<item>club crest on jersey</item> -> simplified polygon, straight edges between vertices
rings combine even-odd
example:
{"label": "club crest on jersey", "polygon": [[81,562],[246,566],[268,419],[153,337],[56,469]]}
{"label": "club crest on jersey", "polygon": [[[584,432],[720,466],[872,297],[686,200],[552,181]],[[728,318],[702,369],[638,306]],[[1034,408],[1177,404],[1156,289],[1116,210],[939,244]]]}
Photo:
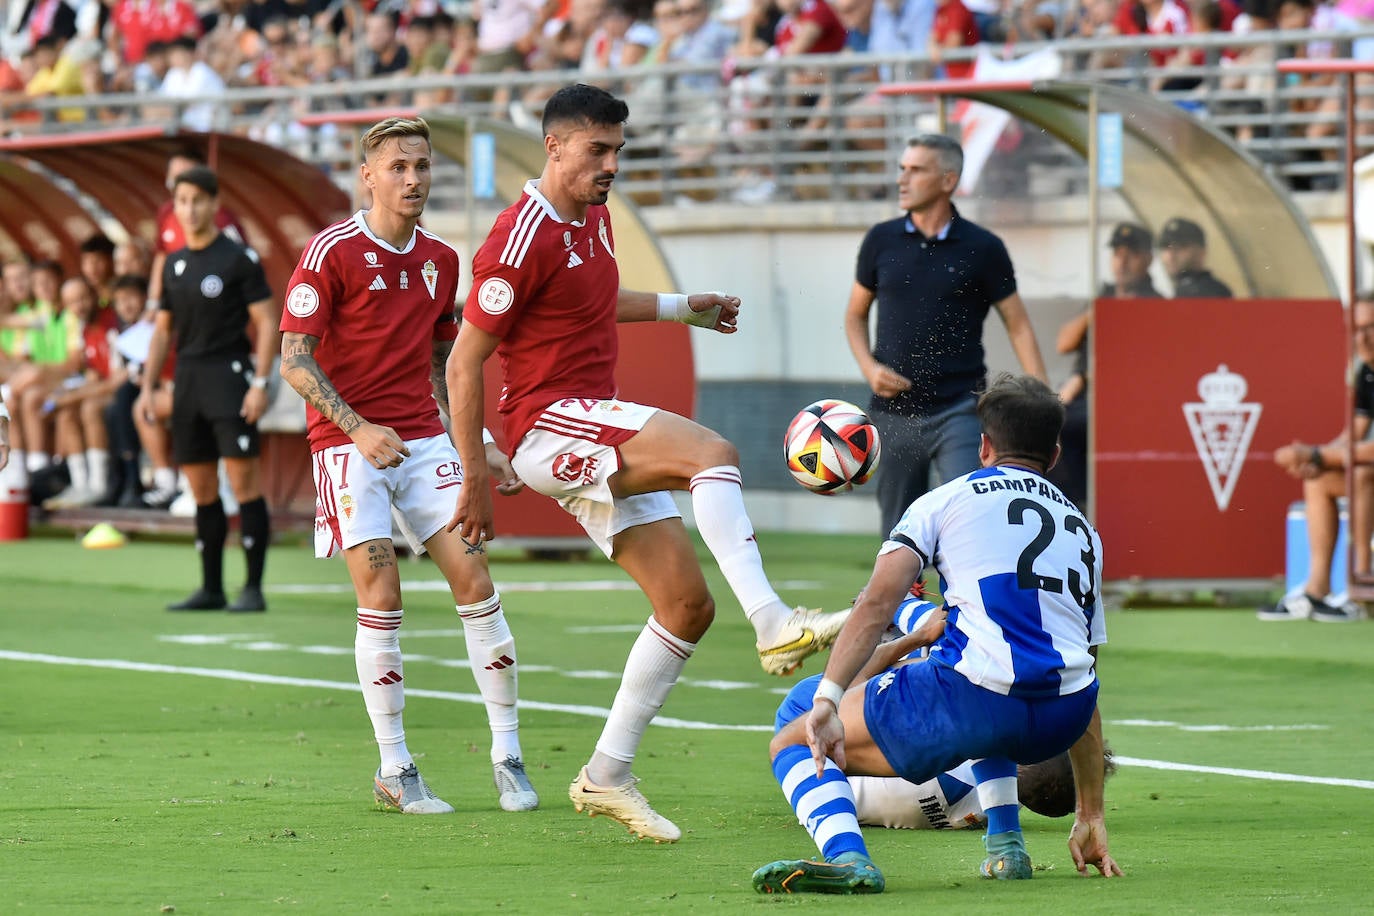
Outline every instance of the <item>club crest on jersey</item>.
{"label": "club crest on jersey", "polygon": [[561,454],[555,458],[551,467],[551,473],[554,478],[569,483],[579,483],[583,485],[590,485],[594,483],[599,465],[599,460],[594,457],[577,455],[569,452]]}
{"label": "club crest on jersey", "polygon": [[402,290],[408,290],[408,275],[406,271],[402,270],[399,276],[399,288]]}
{"label": "club crest on jersey", "polygon": [[438,274],[438,270],[433,260],[431,259],[425,262],[421,270],[421,275],[431,299],[435,299]]}
{"label": "club crest on jersey", "polygon": [[347,520],[351,521],[356,511],[354,499],[350,494],[343,494],[339,499],[339,504],[340,514]]}
{"label": "club crest on jersey", "polygon": [[478,289],[477,302],[484,312],[494,316],[504,314],[512,307],[514,299],[514,291],[509,282],[499,277],[490,277],[484,281]]}
{"label": "club crest on jersey", "polygon": [[203,297],[208,299],[217,298],[223,292],[224,286],[222,279],[216,275],[210,274],[203,278],[200,284],[200,291]]}
{"label": "club crest on jersey", "polygon": [[286,299],[285,306],[289,314],[297,318],[306,318],[315,313],[319,307],[320,301],[317,291],[310,285],[306,283],[299,283],[290,290]]}
{"label": "club crest on jersey", "polygon": [[603,246],[609,255],[614,259],[615,255],[610,243],[607,224],[605,218],[601,217],[599,220],[598,232],[598,236]]}
{"label": "club crest on jersey", "polygon": [[174,275],[179,277],[183,274],[187,266],[185,259],[180,259],[173,265]]}
{"label": "club crest on jersey", "polygon": [[368,251],[364,253],[365,261],[369,267],[377,267],[379,263],[379,258],[376,252],[372,251]]}

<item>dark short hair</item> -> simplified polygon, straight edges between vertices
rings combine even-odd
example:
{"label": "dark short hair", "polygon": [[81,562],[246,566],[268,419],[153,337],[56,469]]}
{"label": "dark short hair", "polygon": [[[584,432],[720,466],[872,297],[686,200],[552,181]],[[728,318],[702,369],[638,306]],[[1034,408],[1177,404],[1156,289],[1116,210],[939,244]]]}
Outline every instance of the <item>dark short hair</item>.
{"label": "dark short hair", "polygon": [[601,88],[579,83],[561,88],[549,98],[544,107],[542,122],[542,130],[545,135],[551,134],[553,127],[558,125],[597,126],[607,126],[623,124],[629,117],[628,104]]}
{"label": "dark short hair", "polygon": [[984,432],[998,457],[1027,460],[1046,468],[1051,462],[1063,426],[1065,413],[1064,406],[1058,395],[1043,382],[1031,376],[1002,373],[997,376],[977,400],[977,413]]}
{"label": "dark short hair", "polygon": [[88,238],[80,245],[79,252],[83,254],[88,253],[98,253],[112,256],[116,245],[103,233],[96,233]]}
{"label": "dark short hair", "polygon": [[174,189],[177,185],[189,184],[203,191],[211,197],[219,196],[219,183],[216,173],[207,167],[201,166],[195,166],[177,174],[173,183]]}
{"label": "dark short hair", "polygon": [[[1068,753],[1064,752],[1047,760],[1032,764],[1017,766],[1017,781],[1019,802],[1032,812],[1048,817],[1063,817],[1074,813],[1076,808],[1076,793],[1071,761]],[[1112,749],[1104,743],[1104,779],[1114,774],[1117,769]]]}
{"label": "dark short hair", "polygon": [[124,290],[131,290],[146,298],[148,287],[148,278],[135,274],[125,274],[117,277],[112,281],[111,288],[112,293]]}

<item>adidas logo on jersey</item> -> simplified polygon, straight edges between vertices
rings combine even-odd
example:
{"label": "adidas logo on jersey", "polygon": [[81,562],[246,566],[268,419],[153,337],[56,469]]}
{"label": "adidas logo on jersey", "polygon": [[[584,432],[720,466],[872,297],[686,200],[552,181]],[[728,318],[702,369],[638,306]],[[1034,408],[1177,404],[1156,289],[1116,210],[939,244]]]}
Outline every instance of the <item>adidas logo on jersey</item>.
{"label": "adidas logo on jersey", "polygon": [[380,275],[377,275],[369,287],[370,290],[386,290],[387,286]]}
{"label": "adidas logo on jersey", "polygon": [[569,268],[573,268],[582,264],[583,260],[573,251],[568,251],[569,257],[566,266]]}

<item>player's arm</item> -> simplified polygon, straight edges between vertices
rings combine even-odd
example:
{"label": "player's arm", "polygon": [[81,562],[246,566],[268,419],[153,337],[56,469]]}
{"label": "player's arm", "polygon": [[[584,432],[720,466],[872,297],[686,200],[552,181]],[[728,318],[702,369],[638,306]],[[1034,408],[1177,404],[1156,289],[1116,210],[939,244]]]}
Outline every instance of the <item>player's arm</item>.
{"label": "player's arm", "polygon": [[458,451],[464,477],[458,493],[454,512],[446,529],[457,532],[468,544],[478,544],[494,536],[492,503],[489,488],[490,476],[482,434],[482,425],[485,397],[483,370],[485,362],[495,351],[499,338],[466,320],[461,325],[447,361],[446,376],[449,395],[450,434]]}
{"label": "player's arm", "polygon": [[320,341],[318,337],[294,331],[286,331],[281,334],[281,359],[280,374],[321,416],[334,423],[353,441],[361,456],[373,466],[398,466],[411,452],[393,429],[368,422],[349,406],[319,365],[314,356]]}
{"label": "player's arm", "polygon": [[[828,682],[843,687],[849,685],[872,655],[895,610],[922,571],[923,562],[912,549],[898,548],[882,553],[875,563],[871,578],[861,593],[831,652],[825,671],[822,687]],[[844,732],[835,703],[822,700],[819,693],[807,723],[807,738],[820,775],[827,757],[843,769],[845,765],[844,750]]]}
{"label": "player's arm", "polygon": [[1048,384],[1048,379],[1038,343],[1025,306],[1018,292],[1014,292],[994,305],[1007,331],[1014,352],[1024,372]]}
{"label": "player's arm", "polygon": [[620,288],[617,300],[617,321],[621,323],[659,321],[674,321],[694,326],[716,330],[722,333],[734,333],[737,329],[737,322],[741,302],[739,298],[716,292],[694,294],[660,293],[641,292]]}
{"label": "player's arm", "polygon": [[162,372],[169,351],[172,319],[171,312],[161,309],[155,313],[147,357],[143,367],[141,391],[135,408],[150,424],[157,421],[154,405],[155,393],[160,385]]}
{"label": "player's arm", "polygon": [[1061,354],[1067,354],[1077,349],[1086,335],[1091,323],[1091,309],[1089,308],[1063,323],[1056,334],[1056,351]]}
{"label": "player's arm", "polygon": [[255,373],[249,389],[243,398],[240,414],[248,423],[256,423],[266,411],[268,404],[267,386],[268,382],[267,373],[280,347],[279,329],[280,313],[274,299],[268,298],[250,304],[247,309],[255,330]]}
{"label": "player's arm", "polygon": [[[1105,780],[1104,745],[1099,711],[1095,708],[1088,728],[1069,751],[1075,781],[1076,799],[1075,819],[1068,844],[1076,868],[1082,874],[1087,874],[1087,865],[1093,865],[1105,877],[1119,876],[1123,872],[1110,856],[1104,818],[1104,784]],[[1094,645],[1090,650],[1096,659],[1097,649]]]}
{"label": "player's arm", "polygon": [[[482,435],[485,463],[489,473],[496,482],[496,490],[503,495],[513,495],[523,489],[524,485],[515,472],[507,456],[483,428]],[[447,362],[454,345],[454,340],[437,340],[432,341],[431,366],[431,382],[433,386],[435,399],[446,419],[451,417],[447,372]],[[456,438],[452,436],[457,449]]]}
{"label": "player's arm", "polygon": [[161,250],[154,252],[148,279],[148,288],[146,301],[148,310],[156,312],[160,304],[163,286],[163,271],[166,259],[166,253]]}
{"label": "player's arm", "polygon": [[860,671],[851,684],[863,682],[900,662],[904,658],[911,653],[931,645],[943,634],[947,612],[945,608],[940,608],[931,614],[929,619],[915,630],[889,642],[878,645],[869,660]]}

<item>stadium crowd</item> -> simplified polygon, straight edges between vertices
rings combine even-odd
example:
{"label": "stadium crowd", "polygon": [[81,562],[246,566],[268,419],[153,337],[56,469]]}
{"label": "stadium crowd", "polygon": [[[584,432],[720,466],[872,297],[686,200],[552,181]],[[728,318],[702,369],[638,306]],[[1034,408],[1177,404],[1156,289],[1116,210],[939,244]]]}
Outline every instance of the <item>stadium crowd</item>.
{"label": "stadium crowd", "polygon": [[[1374,5],[1362,0],[785,0],[266,0],[16,0],[0,24],[0,129],[14,130],[47,119],[69,122],[119,119],[119,109],[30,107],[34,99],[126,92],[168,100],[167,114],[192,129],[208,129],[216,118],[213,103],[175,105],[178,99],[206,99],[235,87],[304,87],[348,80],[529,71],[558,73],[547,88],[508,91],[441,89],[404,97],[417,106],[454,101],[491,103],[491,114],[534,125],[528,112],[574,71],[593,72],[613,90],[642,94],[653,67],[666,62],[717,63],[720,75],[694,75],[690,89],[729,94],[743,108],[758,89],[749,80],[750,59],[852,51],[904,55],[927,62],[933,78],[969,76],[972,60],[949,51],[986,42],[1000,45],[1069,37],[1141,36],[1158,88],[1187,89],[1200,81],[1192,71],[1169,72],[1222,58],[1256,62],[1274,57],[1270,44],[1235,51],[1167,50],[1149,44],[1149,37],[1215,32],[1251,33],[1275,29],[1368,30],[1374,25]],[[1079,55],[1068,65],[1082,71],[1118,66],[1129,53],[1118,50]],[[805,103],[824,105],[812,78],[802,71],[789,88]],[[1262,95],[1264,87],[1251,75],[1234,77],[1234,87]],[[400,100],[402,95],[374,94],[354,101],[373,107]],[[1374,39],[1355,40],[1355,56],[1374,55]],[[1297,54],[1330,55],[1332,45],[1314,42]],[[265,125],[279,106],[300,102],[260,103]]]}

